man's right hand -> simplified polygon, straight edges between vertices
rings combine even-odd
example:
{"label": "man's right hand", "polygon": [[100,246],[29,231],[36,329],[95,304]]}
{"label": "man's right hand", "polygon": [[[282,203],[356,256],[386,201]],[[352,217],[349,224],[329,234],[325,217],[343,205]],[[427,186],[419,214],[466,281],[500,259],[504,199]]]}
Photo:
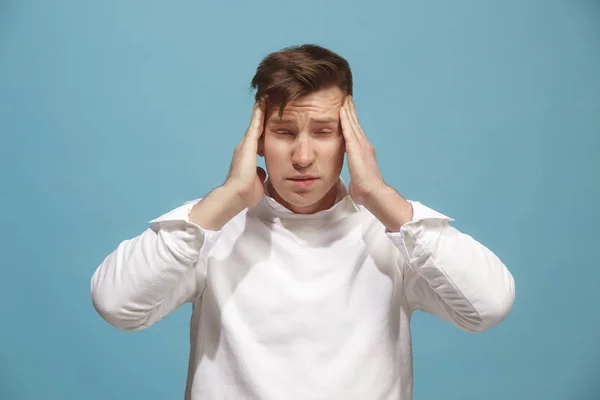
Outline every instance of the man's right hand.
{"label": "man's right hand", "polygon": [[227,178],[223,186],[231,190],[238,195],[244,208],[256,206],[264,194],[264,184],[266,177],[266,172],[261,168],[257,166],[256,159],[260,138],[263,132],[265,114],[264,103],[258,101],[254,106],[251,119],[250,124],[242,140],[237,146],[234,153]]}
{"label": "man's right hand", "polygon": [[264,194],[264,182],[266,178],[266,172],[258,166],[256,160],[260,138],[263,132],[264,127],[265,109],[264,102],[257,102],[254,106],[250,124],[242,140],[236,147],[227,177],[224,184],[211,192],[193,207],[189,215],[190,221],[205,229],[212,230],[219,230],[232,218],[244,209],[258,204]]}

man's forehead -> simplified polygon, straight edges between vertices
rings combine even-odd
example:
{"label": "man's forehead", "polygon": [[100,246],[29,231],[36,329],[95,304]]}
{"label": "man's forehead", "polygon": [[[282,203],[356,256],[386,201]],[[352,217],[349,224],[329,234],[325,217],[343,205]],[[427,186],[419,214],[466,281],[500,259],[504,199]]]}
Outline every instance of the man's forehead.
{"label": "man's forehead", "polygon": [[307,122],[322,122],[326,120],[331,123],[333,119],[339,120],[339,112],[344,102],[345,96],[339,88],[333,87],[306,94],[292,99],[286,104],[282,114],[280,116],[280,109],[278,104],[271,104],[268,117],[270,121],[284,121],[289,120]]}

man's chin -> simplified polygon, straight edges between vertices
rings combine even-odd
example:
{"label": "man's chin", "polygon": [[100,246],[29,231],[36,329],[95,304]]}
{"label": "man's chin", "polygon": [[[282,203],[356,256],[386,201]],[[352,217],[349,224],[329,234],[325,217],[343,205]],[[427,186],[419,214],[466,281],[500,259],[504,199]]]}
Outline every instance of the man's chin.
{"label": "man's chin", "polygon": [[313,208],[320,198],[313,193],[303,192],[298,193],[285,191],[284,193],[278,192],[279,196],[278,195],[275,199],[287,208],[295,212],[303,212],[303,210]]}
{"label": "man's chin", "polygon": [[303,208],[305,207],[309,207],[313,205],[319,201],[321,197],[315,195],[315,193],[303,192],[296,193],[286,193],[282,200],[295,207]]}

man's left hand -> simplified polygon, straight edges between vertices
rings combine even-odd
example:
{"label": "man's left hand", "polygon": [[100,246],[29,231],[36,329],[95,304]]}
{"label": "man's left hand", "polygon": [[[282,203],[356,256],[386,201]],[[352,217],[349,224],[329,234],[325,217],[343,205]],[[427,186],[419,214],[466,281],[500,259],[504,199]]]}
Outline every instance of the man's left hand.
{"label": "man's left hand", "polygon": [[351,179],[349,186],[349,191],[352,198],[357,204],[364,204],[369,198],[374,196],[379,191],[386,188],[387,186],[379,170],[374,147],[368,140],[364,132],[360,126],[353,101],[351,96],[347,96],[340,110],[340,117],[341,125],[345,142],[348,166]]}
{"label": "man's left hand", "polygon": [[359,124],[352,97],[348,96],[340,110],[340,118],[344,139],[350,176],[349,193],[355,203],[363,205],[384,224],[389,231],[396,232],[413,218],[412,205],[391,187],[386,184],[381,174],[376,160],[375,149],[369,141]]}

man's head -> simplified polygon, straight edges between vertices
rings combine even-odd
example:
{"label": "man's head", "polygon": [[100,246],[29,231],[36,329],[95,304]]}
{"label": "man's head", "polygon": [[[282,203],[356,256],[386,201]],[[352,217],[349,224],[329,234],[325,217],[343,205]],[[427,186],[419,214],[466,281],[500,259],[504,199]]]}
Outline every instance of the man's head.
{"label": "man's head", "polygon": [[252,81],[252,87],[257,89],[256,99],[265,101],[267,110],[265,127],[259,146],[259,155],[264,157],[273,197],[295,213],[312,213],[331,207],[336,196],[336,185],[343,166],[345,145],[339,119],[339,111],[346,97],[352,94],[352,75],[348,62],[336,53],[316,45],[304,45],[284,49],[269,55],[261,62]]}

